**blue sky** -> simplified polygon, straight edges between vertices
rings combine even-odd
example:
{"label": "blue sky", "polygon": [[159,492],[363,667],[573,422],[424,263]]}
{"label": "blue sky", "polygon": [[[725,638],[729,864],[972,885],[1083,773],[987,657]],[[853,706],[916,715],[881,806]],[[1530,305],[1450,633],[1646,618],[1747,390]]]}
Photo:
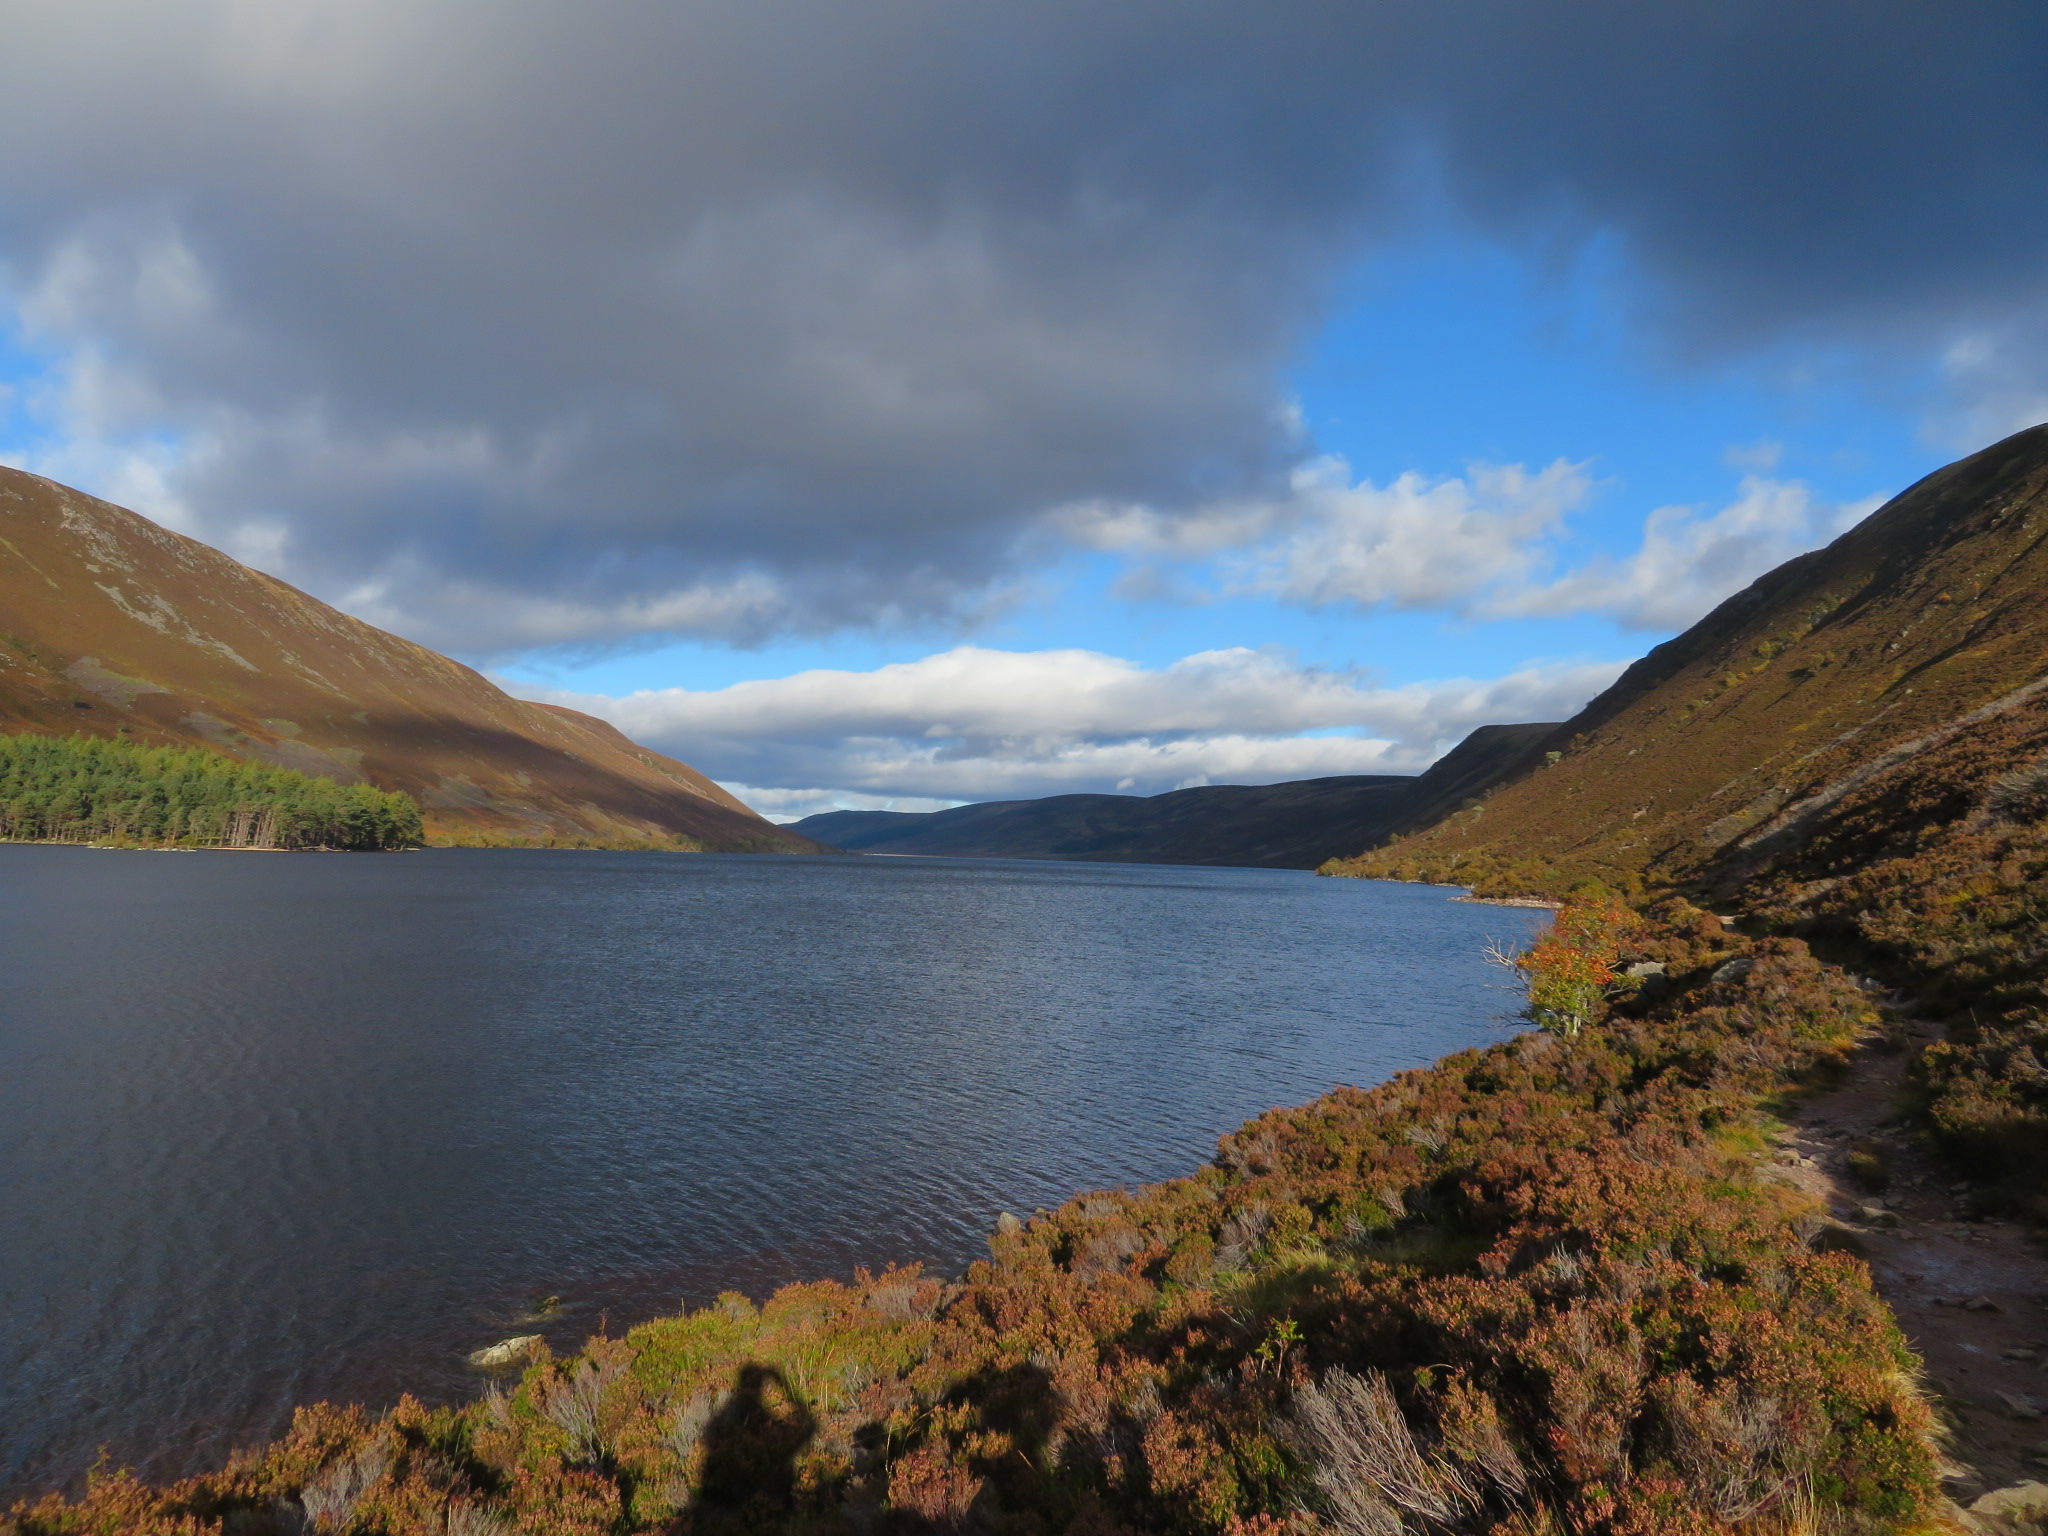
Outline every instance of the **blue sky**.
{"label": "blue sky", "polygon": [[1632,659],[1780,561],[1825,542],[1933,467],[2048,415],[2048,11],[2002,0],[1961,12],[1894,0],[1753,3],[1482,0],[1430,11],[1388,0],[1176,0],[1167,26],[1155,0],[713,0],[592,12],[567,0],[102,0],[21,11],[0,69],[0,458],[130,505],[386,628],[486,668],[516,692],[587,709],[709,772],[768,814],[1420,769],[1481,723],[1566,717]]}
{"label": "blue sky", "polygon": [[[1447,234],[1367,261],[1340,283],[1331,315],[1275,383],[1295,403],[1314,450],[1342,455],[1360,477],[1385,483],[1410,470],[1432,479],[1460,476],[1472,462],[1541,466],[1559,459],[1585,464],[1598,483],[1595,497],[1551,546],[1560,567],[1635,550],[1647,512],[1669,504],[1716,508],[1733,499],[1745,472],[1800,481],[1831,504],[1894,493],[1976,443],[1932,441],[1920,418],[1932,384],[1907,362],[1785,346],[1765,355],[1683,361],[1630,328],[1628,275],[1596,252],[1560,275],[1478,239]],[[1118,596],[1122,558],[1078,552],[1039,572],[1017,608],[974,632],[977,644],[1014,650],[1095,649],[1153,667],[1219,647],[1281,647],[1306,666],[1363,669],[1395,685],[1458,676],[1489,677],[1541,662],[1632,660],[1673,630],[1631,628],[1598,613],[1536,618],[1471,618],[1438,608],[1319,611],[1268,598],[1242,597],[1198,605]],[[949,637],[928,631],[887,636],[852,634],[739,648],[723,643],[670,643],[591,656],[536,654],[498,665],[499,674],[518,684],[611,696],[665,688],[710,689],[817,668],[860,671],[921,659]]]}

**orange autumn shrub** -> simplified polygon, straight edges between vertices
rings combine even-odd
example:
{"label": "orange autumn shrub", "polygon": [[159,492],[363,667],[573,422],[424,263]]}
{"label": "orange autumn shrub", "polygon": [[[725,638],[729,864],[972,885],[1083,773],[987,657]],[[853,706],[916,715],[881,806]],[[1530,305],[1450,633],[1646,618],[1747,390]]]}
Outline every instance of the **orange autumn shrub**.
{"label": "orange autumn shrub", "polygon": [[1610,902],[1578,901],[1560,907],[1551,926],[1527,947],[1513,954],[1497,947],[1489,948],[1489,957],[1517,974],[1528,994],[1522,1016],[1537,1027],[1569,1039],[1603,1015],[1609,1000],[1633,990],[1636,983],[1621,970],[1622,948],[1640,926],[1634,913]]}

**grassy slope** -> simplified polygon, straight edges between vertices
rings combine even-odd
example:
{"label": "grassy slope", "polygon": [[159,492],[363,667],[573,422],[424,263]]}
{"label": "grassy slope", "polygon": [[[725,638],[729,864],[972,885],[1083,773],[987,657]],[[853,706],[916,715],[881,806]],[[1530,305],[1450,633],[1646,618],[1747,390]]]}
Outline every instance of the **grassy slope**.
{"label": "grassy slope", "polygon": [[284,584],[122,509],[20,471],[0,469],[0,731],[122,737],[153,746],[208,746],[272,766],[408,792],[423,805],[429,841],[590,844],[813,852],[817,845],[766,822],[688,766],[641,748],[589,716],[512,699],[469,668],[357,621]]}

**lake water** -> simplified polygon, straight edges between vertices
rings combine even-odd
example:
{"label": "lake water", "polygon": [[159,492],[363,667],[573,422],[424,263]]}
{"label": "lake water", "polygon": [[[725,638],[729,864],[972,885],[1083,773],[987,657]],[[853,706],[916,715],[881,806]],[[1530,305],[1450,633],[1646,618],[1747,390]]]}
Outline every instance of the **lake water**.
{"label": "lake water", "polygon": [[[1245,1117],[1499,1037],[1506,1000],[1480,956],[1482,941],[1530,933],[1529,913],[1447,902],[1448,891],[1268,871],[984,861],[473,851],[380,855],[165,854],[0,844],[0,1493],[75,1483],[100,1446],[157,1476],[184,1472],[279,1430],[295,1401],[465,1397],[479,1388],[465,1355],[512,1332],[545,1331],[557,1346],[716,1295],[916,1259],[954,1270],[981,1252],[996,1213],[1053,1204],[1080,1190],[1188,1172]],[[550,1293],[564,1309],[540,1327],[519,1320]]]}

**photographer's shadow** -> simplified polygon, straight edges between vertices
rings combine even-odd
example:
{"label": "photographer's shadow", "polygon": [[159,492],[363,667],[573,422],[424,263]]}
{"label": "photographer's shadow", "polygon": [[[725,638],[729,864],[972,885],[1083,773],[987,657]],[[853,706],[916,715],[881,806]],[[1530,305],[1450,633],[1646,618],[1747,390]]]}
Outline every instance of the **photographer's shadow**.
{"label": "photographer's shadow", "polygon": [[798,1457],[816,1434],[817,1422],[777,1370],[767,1365],[749,1364],[740,1369],[730,1398],[706,1426],[701,1440],[703,1459],[697,1490],[687,1512],[687,1528],[704,1536],[764,1530],[794,1510]]}

